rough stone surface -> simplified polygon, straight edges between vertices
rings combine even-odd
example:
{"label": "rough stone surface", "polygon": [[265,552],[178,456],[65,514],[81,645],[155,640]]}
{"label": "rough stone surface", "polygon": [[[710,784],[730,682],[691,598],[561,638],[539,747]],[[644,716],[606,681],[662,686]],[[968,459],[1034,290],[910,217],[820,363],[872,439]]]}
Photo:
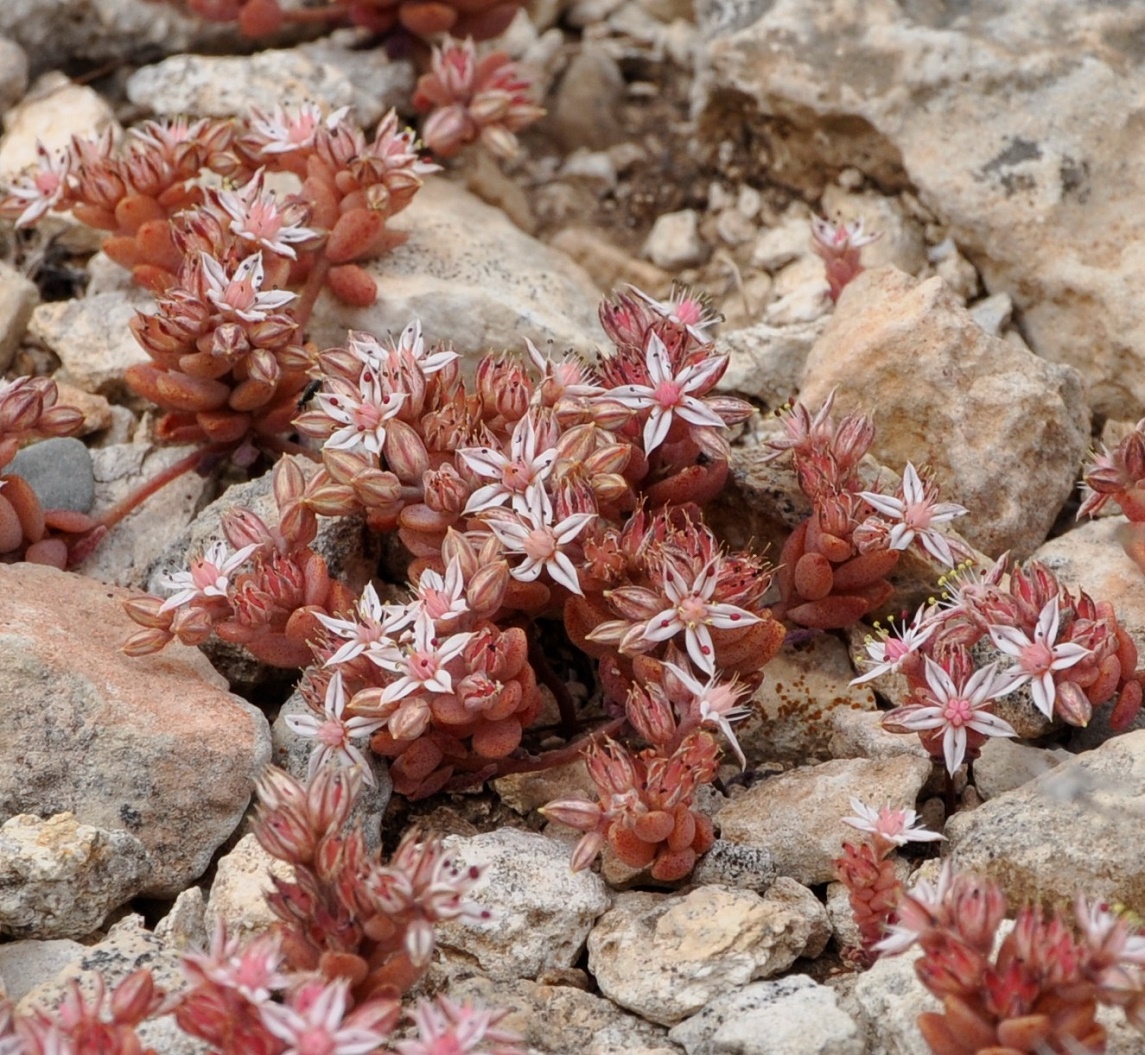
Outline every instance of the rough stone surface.
{"label": "rough stone surface", "polygon": [[529,1052],[542,1055],[680,1055],[681,1049],[668,1041],[665,1029],[623,1011],[610,1001],[570,984],[546,984],[524,979],[498,982],[479,976],[452,982],[450,989],[451,999],[469,1001],[484,1007],[509,1008],[509,1014],[499,1025],[522,1036]]}
{"label": "rough stone surface", "polygon": [[297,50],[266,50],[248,56],[176,55],[136,71],[127,79],[126,90],[130,102],[147,107],[160,116],[226,117],[249,114],[252,107],[271,113],[276,105],[296,106],[304,102],[318,102],[331,111],[354,102],[354,93],[348,77],[333,64],[316,60]]}
{"label": "rough stone surface", "polygon": [[701,6],[703,45],[694,102],[701,126],[718,145],[729,126],[752,128],[754,150],[767,158],[770,177],[814,195],[841,167],[853,165],[885,187],[911,185],[982,274],[989,292],[1010,291],[1034,351],[1048,359],[1071,363],[1087,375],[1098,412],[1135,418],[1145,398],[1140,352],[1145,336],[1145,308],[1133,292],[1141,265],[1139,248],[1129,232],[1145,173],[1145,156],[1136,123],[1137,103],[1145,76],[1141,60],[1145,10],[1109,0],[1079,6],[1066,0],[983,0],[963,5],[832,0],[711,0]]}
{"label": "rough stone surface", "polygon": [[347,28],[336,30],[328,36],[301,45],[295,50],[320,66],[332,66],[350,82],[352,115],[363,127],[372,127],[391,107],[405,113],[417,77],[413,61],[386,57],[385,48],[354,46],[369,42],[370,36],[367,31]]}
{"label": "rough stone surface", "polygon": [[601,878],[589,871],[573,873],[569,866],[570,844],[537,834],[506,828],[468,838],[448,837],[445,844],[461,863],[482,867],[482,875],[472,889],[470,898],[494,914],[489,924],[481,926],[450,922],[438,928],[439,944],[447,957],[453,952],[469,962],[476,962],[483,974],[495,980],[534,978],[546,968],[571,967],[576,961],[595,922],[609,906],[609,896]]}
{"label": "rough stone surface", "polygon": [[184,14],[166,4],[142,4],[132,0],[5,0],[0,6],[0,34],[10,37],[26,50],[33,69],[58,68],[69,58],[87,60],[94,63],[111,60],[121,61],[127,56],[146,52],[183,50],[211,39],[237,35],[234,29],[215,26]]}
{"label": "rough stone surface", "polygon": [[697,886],[714,885],[747,889],[762,894],[771,886],[776,877],[776,870],[770,854],[765,848],[744,846],[721,839],[716,839],[709,851],[701,857],[691,877],[692,883]]}
{"label": "rough stone surface", "polygon": [[[96,550],[73,570],[86,576],[136,590],[144,588],[149,567],[168,547],[173,536],[189,524],[198,508],[210,497],[213,481],[190,470],[172,481],[132,511],[112,528]],[[194,447],[155,446],[146,441],[95,447],[90,455],[94,481],[94,502],[91,507],[92,516],[101,517],[137,489],[192,452]]]}
{"label": "rough stone surface", "polygon": [[882,712],[839,710],[832,714],[833,732],[828,746],[832,758],[866,758],[876,760],[887,759],[906,755],[922,759],[929,759],[929,755],[916,735],[906,735],[887,732],[881,726]]}
{"label": "rough stone surface", "polygon": [[1073,757],[1065,750],[1041,748],[1018,743],[1006,738],[992,737],[983,744],[979,758],[974,763],[974,785],[983,799],[988,800],[1025,784]]}
{"label": "rough stone surface", "polygon": [[502,801],[512,809],[521,814],[527,814],[551,802],[566,798],[583,798],[591,800],[597,796],[596,786],[589,775],[583,759],[578,758],[572,762],[550,768],[529,773],[512,774],[493,780],[493,786]]}
{"label": "rough stone surface", "polygon": [[0,565],[0,592],[5,597],[0,617],[0,717],[7,734],[0,738],[0,819],[27,812],[47,815],[70,811],[83,823],[110,830],[126,829],[146,847],[152,870],[142,894],[172,898],[204,871],[217,847],[234,831],[250,799],[253,782],[270,756],[269,728],[260,711],[227,693],[205,659],[194,650],[174,644],[155,656],[132,659],[118,649],[135,627],[120,607],[126,593],[86,578],[32,565]]}
{"label": "rough stone surface", "polygon": [[676,212],[661,214],[655,221],[643,249],[644,255],[657,266],[669,271],[677,271],[683,268],[700,264],[707,255],[707,248],[700,236],[699,229],[699,215],[695,210],[687,209]]}
{"label": "rough stone surface", "polygon": [[[115,127],[114,115],[108,102],[91,88],[76,84],[61,73],[53,72],[39,78],[22,101],[4,116],[5,133],[0,143],[0,178],[16,174],[28,166],[37,165],[37,142],[54,152],[67,147],[73,135],[88,136],[101,134],[105,129]],[[5,2],[0,11],[0,33],[4,33],[6,20],[13,5]],[[29,20],[46,25],[44,12],[40,11]],[[16,0],[15,7],[25,6]]]}
{"label": "rough stone surface", "polygon": [[755,983],[716,998],[699,1013],[676,1026],[668,1033],[671,1039],[683,1045],[688,1055],[864,1055],[865,1045],[857,1024],[838,1006],[835,991],[803,975],[793,975],[782,979]]}
{"label": "rough stone surface", "polygon": [[295,872],[292,866],[273,857],[264,850],[252,833],[242,837],[229,852],[219,859],[203,918],[206,934],[213,934],[220,923],[225,925],[228,936],[237,935],[244,939],[264,934],[278,919],[266,903],[266,896],[273,888],[270,878],[272,874],[284,880],[291,880]]}
{"label": "rough stone surface", "polygon": [[205,925],[206,907],[203,889],[198,886],[193,886],[179,894],[169,912],[156,924],[154,932],[168,947],[178,951],[199,951],[209,947],[210,937]]}
{"label": "rough stone surface", "polygon": [[[9,264],[0,262],[0,371],[7,371],[12,364],[13,358],[26,330],[39,299],[38,287]],[[3,42],[0,42],[0,72],[4,66]],[[0,112],[3,111],[2,99],[3,87],[0,83]]]}
{"label": "rough stone surface", "polygon": [[940,1003],[926,991],[917,978],[913,964],[919,953],[915,950],[898,956],[882,957],[868,970],[860,975],[853,989],[854,999],[861,1011],[873,1050],[890,1055],[929,1055],[930,1050],[917,1026],[917,1017],[921,1012],[942,1010]]}
{"label": "rough stone surface", "polygon": [[154,302],[142,289],[131,292],[109,292],[78,299],[41,304],[34,310],[29,327],[30,340],[52,351],[60,358],[65,378],[88,391],[119,400],[130,395],[123,374],[129,366],[152,361],[132,335],[129,322],[139,310],[147,310]]}
{"label": "rough stone surface", "polygon": [[567,151],[580,147],[595,149],[604,148],[624,137],[615,112],[624,90],[624,78],[615,60],[602,47],[589,45],[580,50],[569,64],[556,91],[551,113],[546,122]]}
{"label": "rough stone surface", "polygon": [[30,939],[0,943],[0,992],[6,992],[7,998],[16,1003],[27,993],[43,982],[55,976],[59,971],[84,954],[84,945],[69,939],[57,939],[41,940]]}
{"label": "rough stone surface", "polygon": [[598,294],[590,278],[567,257],[524,234],[501,213],[446,180],[430,178],[411,204],[392,221],[391,227],[411,232],[410,240],[386,256],[365,265],[380,287],[378,301],[368,309],[349,309],[326,294],[320,296],[311,325],[311,336],[321,346],[344,345],[347,329],[364,330],[384,339],[387,333],[398,334],[412,319],[419,318],[428,341],[451,340],[455,350],[472,362],[486,350],[523,349],[526,336],[544,350],[550,340],[558,348],[592,352],[605,339],[596,314]]}
{"label": "rough stone surface", "polygon": [[23,938],[78,938],[87,935],[101,923],[109,912],[134,896],[143,886],[149,871],[146,851],[139,840],[125,830],[108,831],[78,823],[71,813],[63,813],[47,819],[25,814],[13,817],[0,827],[0,933]]}
{"label": "rough stone surface", "polygon": [[92,456],[85,444],[72,437],[53,437],[23,448],[4,469],[4,472],[21,476],[32,488],[44,509],[61,509],[84,513],[92,512],[95,493],[95,481]]}
{"label": "rough stone surface", "polygon": [[842,844],[852,831],[839,820],[851,812],[849,798],[854,795],[875,808],[888,804],[912,807],[932,768],[930,761],[912,757],[897,757],[879,761],[864,759],[840,759],[813,766],[801,767],[759,783],[735,797],[717,813],[716,820],[724,840],[770,849],[779,875],[791,877],[808,886],[834,879],[833,860],[840,855]]}
{"label": "rough stone surface", "polygon": [[959,867],[975,869],[997,880],[1004,888],[1013,905],[1035,900],[1067,903],[1079,889],[1091,897],[1120,901],[1139,912],[1145,909],[1145,858],[1138,832],[1145,809],[1145,730],[1113,738],[1096,750],[1079,755],[1017,789],[1000,794],[973,811],[958,814],[947,823],[950,856]]}
{"label": "rough stone surface", "polygon": [[774,408],[783,405],[799,387],[807,355],[826,327],[827,319],[823,317],[807,323],[779,326],[762,322],[721,335],[717,341],[717,352],[729,355],[729,365],[718,386],[720,391],[732,392],[757,399]]}
{"label": "rough stone surface", "polygon": [[784,971],[800,956],[817,956],[830,936],[825,910],[812,893],[791,880],[780,878],[764,897],[745,890],[709,885],[678,896],[638,892],[620,893],[612,909],[602,917],[588,939],[589,969],[606,997],[652,1021],[670,1026],[697,1012],[717,995],[756,979],[770,977]]}
{"label": "rough stone surface", "polygon": [[987,335],[938,278],[920,282],[890,267],[864,273],[846,287],[829,326],[808,357],[800,399],[814,409],[835,389],[837,414],[861,407],[874,415],[877,431],[871,454],[900,473],[907,461],[932,467],[943,499],[961,503],[971,512],[956,525],[969,543],[993,556],[1007,550],[1024,557],[1041,544],[1060,509],[1075,488],[1078,469],[1089,445],[1089,419],[1081,378],[1072,368],[1050,363]]}
{"label": "rough stone surface", "polygon": [[1128,522],[1122,514],[1085,522],[1040,547],[1033,556],[1046,564],[1063,585],[1076,595],[1079,590],[1084,590],[1097,600],[1110,602],[1116,612],[1119,624],[1133,640],[1141,655],[1145,657],[1145,592],[1142,588],[1142,569],[1124,552],[1122,542]]}
{"label": "rough stone surface", "polygon": [[[74,981],[83,997],[90,1002],[96,991],[97,977],[102,979],[106,989],[111,989],[136,969],[148,967],[158,987],[169,993],[175,993],[185,987],[186,981],[180,966],[178,953],[145,927],[141,916],[131,915],[119,921],[98,944],[81,949],[80,954],[50,979],[42,982],[26,993],[16,1007],[21,1015],[36,1009],[48,1011],[57,1007]],[[165,1055],[206,1055],[210,1048],[206,1043],[186,1035],[176,1026],[173,1015],[165,1015],[141,1024],[137,1032],[145,1047],[151,1047]]]}
{"label": "rough stone surface", "polygon": [[27,89],[29,72],[27,55],[17,42],[0,35],[0,113],[9,109],[17,103]]}
{"label": "rough stone surface", "polygon": [[829,744],[833,728],[833,716],[837,710],[873,711],[876,707],[874,694],[868,685],[849,685],[854,674],[844,643],[827,635],[821,635],[801,644],[783,648],[767,665],[763,682],[749,702],[751,715],[736,726],[736,733],[750,764],[766,761],[807,762],[830,757]]}

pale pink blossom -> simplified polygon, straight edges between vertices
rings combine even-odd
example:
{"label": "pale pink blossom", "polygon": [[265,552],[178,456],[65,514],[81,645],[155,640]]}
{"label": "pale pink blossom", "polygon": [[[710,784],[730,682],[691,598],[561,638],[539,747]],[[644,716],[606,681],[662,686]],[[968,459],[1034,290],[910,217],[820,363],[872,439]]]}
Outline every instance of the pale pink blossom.
{"label": "pale pink blossom", "polygon": [[465,584],[460,559],[455,556],[450,561],[443,575],[429,568],[422,571],[414,592],[424,610],[435,623],[450,623],[470,610],[465,594]]}
{"label": "pale pink blossom", "polygon": [[935,501],[936,489],[932,483],[924,483],[912,463],[908,462],[904,471],[900,498],[869,491],[860,492],[861,496],[882,515],[894,521],[890,534],[890,548],[894,550],[906,550],[916,538],[927,552],[948,567],[954,567],[955,561],[949,541],[939,532],[934,529],[934,525],[945,523],[968,512],[965,508],[955,503],[939,503]]}
{"label": "pale pink blossom", "polygon": [[159,611],[164,612],[183,606],[199,598],[210,597],[227,598],[230,581],[230,577],[258,548],[257,544],[247,545],[230,555],[224,542],[214,541],[208,548],[203,557],[191,563],[189,570],[176,572],[163,577],[159,582],[162,587],[178,591],[162,604]]}
{"label": "pale pink blossom", "polygon": [[873,664],[865,673],[853,679],[851,685],[860,684],[899,669],[906,658],[917,651],[932,635],[937,626],[936,622],[928,619],[925,607],[920,607],[909,625],[903,626],[897,637],[884,632],[875,637],[870,637],[863,643],[867,653],[867,661]]}
{"label": "pale pink blossom", "polygon": [[424,609],[420,609],[415,620],[411,642],[400,645],[390,642],[372,646],[368,651],[367,656],[384,670],[399,675],[399,679],[386,687],[380,702],[387,703],[401,699],[414,692],[453,693],[452,677],[446,668],[449,662],[461,653],[473,635],[469,632],[439,637],[432,619]]}
{"label": "pale pink blossom", "polygon": [[340,670],[331,677],[325,693],[322,716],[308,712],[304,714],[286,716],[286,724],[297,735],[317,741],[309,759],[308,779],[312,782],[319,769],[329,761],[347,767],[357,767],[368,785],[375,786],[376,782],[370,765],[359,747],[352,742],[353,738],[371,735],[385,723],[381,720],[359,716],[344,718],[347,699]]}
{"label": "pale pink blossom", "polygon": [[985,736],[1017,736],[1016,731],[1005,721],[984,708],[994,700],[1008,693],[1014,687],[1008,677],[999,673],[994,663],[975,671],[962,686],[956,686],[947,671],[928,657],[924,657],[926,680],[933,705],[910,705],[889,713],[886,720],[893,719],[896,726],[912,731],[927,732],[941,730],[945,762],[948,772],[955,773],[965,757],[968,739],[967,730],[973,730]]}
{"label": "pale pink blossom", "polygon": [[701,725],[709,723],[719,728],[729,743],[742,768],[746,768],[746,758],[732,728],[731,722],[742,720],[751,714],[751,708],[739,705],[746,692],[745,688],[733,681],[722,680],[713,674],[703,683],[688,670],[674,663],[666,662],[665,667],[694,695],[693,703]]}
{"label": "pale pink blossom", "polygon": [[387,1034],[372,1028],[345,1024],[349,985],[345,979],[327,983],[316,994],[311,985],[295,992],[290,1005],[264,1004],[259,1009],[265,1026],[273,1035],[288,1044],[282,1055],[367,1055],[377,1050],[387,1039]]}
{"label": "pale pink blossom", "polygon": [[292,259],[297,256],[293,243],[307,242],[317,237],[318,232],[301,225],[306,213],[305,207],[300,205],[280,205],[274,193],[263,188],[264,170],[260,169],[244,187],[234,191],[223,190],[216,193],[218,204],[230,218],[229,230],[240,238],[257,244],[270,251]]}
{"label": "pale pink blossom", "polygon": [[1059,628],[1059,608],[1056,596],[1045,603],[1039,615],[1032,640],[1025,632],[1015,627],[991,626],[988,631],[996,647],[1004,653],[1017,659],[1016,663],[1003,673],[1012,679],[1012,689],[1031,682],[1031,696],[1038,709],[1048,718],[1052,718],[1056,696],[1056,687],[1053,677],[1055,671],[1069,668],[1091,655],[1091,650],[1075,643],[1055,643]]}
{"label": "pale pink blossom", "polygon": [[266,934],[252,940],[242,935],[227,936],[225,926],[220,922],[214,930],[209,951],[205,953],[188,952],[183,954],[183,971],[192,982],[202,979],[222,987],[235,990],[252,1003],[261,1004],[270,1002],[272,993],[285,988],[290,983],[290,978],[279,970],[282,960],[279,940],[274,934]]}
{"label": "pale pink blossom", "polygon": [[650,384],[627,384],[606,391],[601,398],[638,410],[649,409],[649,415],[645,423],[643,438],[645,452],[650,453],[662,444],[668,435],[675,415],[692,425],[710,428],[724,428],[723,419],[693,394],[706,391],[726,366],[727,356],[711,356],[703,361],[683,368],[674,375],[668,351],[660,338],[654,333],[649,333],[645,349],[646,369]]}
{"label": "pale pink blossom", "polygon": [[257,142],[259,152],[266,155],[279,154],[308,149],[313,146],[316,133],[324,126],[332,130],[349,113],[350,107],[345,106],[334,111],[324,119],[321,108],[313,103],[306,102],[289,109],[279,106],[269,115],[256,108],[252,108],[249,123],[253,139]]}
{"label": "pale pink blossom", "polygon": [[886,936],[872,947],[875,953],[897,954],[905,951],[917,942],[932,926],[944,907],[944,903],[954,884],[956,874],[952,862],[948,859],[943,862],[937,881],[920,878],[909,891],[898,909],[898,920],[889,926]]}
{"label": "pale pink blossom", "polygon": [[23,208],[15,220],[15,227],[24,227],[33,224],[62,200],[67,190],[74,158],[69,150],[52,152],[37,140],[37,161],[35,166],[17,176],[8,189],[8,198],[15,200],[16,208],[23,204]]}
{"label": "pale pink blossom", "polygon": [[910,841],[930,841],[944,839],[943,835],[921,827],[922,822],[915,810],[907,808],[895,808],[888,805],[876,810],[866,805],[853,795],[850,799],[851,808],[855,811],[855,816],[841,818],[842,822],[860,830],[873,834],[888,843],[901,846]]}
{"label": "pale pink blossom", "polygon": [[417,1039],[396,1042],[396,1050],[401,1055],[513,1055],[520,1053],[517,1034],[496,1028],[497,1023],[508,1013],[502,1010],[492,1011],[465,1004],[457,1004],[440,994],[434,1002],[421,999],[411,1013],[418,1032]]}
{"label": "pale pink blossom", "polygon": [[556,448],[539,450],[532,415],[527,414],[516,423],[510,439],[509,455],[489,447],[463,448],[456,452],[473,472],[483,477],[492,478],[494,482],[478,488],[470,497],[464,512],[472,514],[509,503],[519,513],[528,514],[531,499],[535,493],[546,516],[552,517],[551,503],[543,485],[550,474],[557,458]]}
{"label": "pale pink blossom", "polygon": [[271,313],[279,310],[294,300],[296,295],[290,291],[277,289],[262,291],[265,274],[261,251],[244,258],[236,268],[233,276],[229,276],[221,264],[207,253],[201,251],[200,256],[208,299],[224,314],[232,314],[247,322],[262,322]]}
{"label": "pale pink blossom", "polygon": [[525,560],[510,569],[510,574],[519,581],[533,582],[545,571],[556,582],[578,595],[583,595],[576,568],[562,548],[572,542],[597,515],[593,513],[574,513],[551,525],[552,515],[551,504],[547,510],[540,488],[535,488],[528,494],[528,511],[501,518],[490,518],[486,522],[509,555],[524,555]]}
{"label": "pale pink blossom", "polygon": [[375,456],[380,456],[386,439],[386,423],[397,415],[408,393],[389,391],[375,371],[367,368],[362,371],[356,388],[351,384],[335,379],[328,382],[330,391],[317,393],[316,400],[322,411],[338,425],[323,443],[323,449],[352,451],[360,447]]}
{"label": "pale pink blossom", "polygon": [[671,605],[647,621],[641,636],[643,640],[659,643],[684,632],[687,652],[698,668],[710,675],[715,673],[714,644],[709,627],[724,629],[745,627],[760,621],[759,617],[739,607],[729,604],[712,602],[719,575],[719,558],[714,558],[690,582],[669,564],[665,564],[663,590]]}
{"label": "pale pink blossom", "polygon": [[345,642],[325,661],[327,666],[348,662],[365,652],[371,646],[388,640],[414,621],[417,610],[408,605],[382,604],[372,583],[368,583],[364,588],[357,604],[357,619],[343,619],[316,613],[318,619],[326,629]]}

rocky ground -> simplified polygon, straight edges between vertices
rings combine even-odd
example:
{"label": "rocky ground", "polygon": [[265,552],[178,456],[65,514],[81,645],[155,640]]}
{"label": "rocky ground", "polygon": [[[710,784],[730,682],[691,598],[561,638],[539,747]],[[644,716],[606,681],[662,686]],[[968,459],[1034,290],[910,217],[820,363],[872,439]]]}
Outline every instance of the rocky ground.
{"label": "rocky ground", "polygon": [[[972,510],[960,533],[984,555],[1038,556],[1069,587],[1112,602],[1125,629],[1145,649],[1142,573],[1117,544],[1118,515],[1075,526],[1076,480],[1090,444],[1123,432],[1145,405],[1145,306],[1135,291],[1145,263],[1132,217],[1145,192],[1141,99],[1145,81],[1145,14],[1132,4],[1059,0],[696,0],[539,0],[501,42],[532,71],[548,111],[511,165],[465,155],[432,180],[396,222],[411,240],[375,266],[386,296],[370,310],[320,302],[311,331],[318,344],[339,344],[347,328],[396,333],[412,316],[467,357],[533,340],[590,350],[604,338],[595,314],[598,296],[625,282],[662,296],[676,279],[708,291],[725,318],[719,343],[732,359],[722,387],[755,401],[761,412],[737,440],[732,484],[715,512],[730,542],[776,545],[807,508],[790,475],[760,459],[769,412],[795,394],[814,407],[835,387],[839,406],[868,408],[879,427],[873,453],[882,465],[930,464],[948,497]],[[1086,729],[987,743],[955,816],[946,818],[940,777],[915,739],[882,732],[878,712],[896,699],[894,684],[851,686],[853,640],[826,634],[787,648],[771,663],[740,736],[756,780],[729,783],[706,804],[721,837],[687,886],[637,887],[617,862],[572,875],[567,834],[545,830],[538,806],[587,788],[583,767],[503,780],[480,796],[390,802],[384,772],[366,810],[390,846],[413,818],[448,835],[458,855],[487,867],[475,897],[499,914],[493,929],[448,928],[427,985],[514,1009],[510,1021],[536,1052],[557,1055],[922,1055],[914,1015],[933,1004],[902,957],[856,975],[837,956],[855,933],[834,870],[851,797],[915,805],[948,838],[941,852],[997,878],[1014,901],[1068,897],[1077,888],[1145,911],[1145,861],[1138,832],[1145,803],[1145,729],[1111,737],[1100,716]],[[281,719],[299,705],[288,684],[235,655],[176,647],[131,661],[117,651],[132,627],[118,599],[151,585],[209,537],[223,506],[270,500],[266,479],[236,488],[190,476],[131,514],[73,577],[25,564],[0,567],[0,981],[22,1007],[54,1003],[66,979],[102,969],[112,979],[145,962],[174,985],[179,950],[203,942],[217,920],[252,933],[271,921],[262,899],[268,859],[244,826],[252,779],[269,759],[301,773],[306,749]],[[156,115],[216,115],[313,97],[334,108],[352,102],[364,124],[408,102],[415,71],[349,32],[245,55],[233,37],[141,0],[6,0],[0,7],[0,177],[35,160],[35,146]],[[57,216],[31,232],[0,231],[0,369],[51,374],[86,416],[85,435],[22,452],[21,470],[48,505],[100,513],[186,451],[152,444],[152,413],[123,387],[123,369],[146,359],[126,324],[149,299],[100,253],[92,232]],[[860,220],[883,236],[863,252],[867,269],[833,306],[809,237],[812,214]],[[328,526],[319,545],[335,572],[377,561],[355,533]],[[202,1050],[160,1020],[151,1042],[165,1055]],[[1113,1022],[1110,1052],[1141,1051],[1139,1035]],[[902,596],[933,591],[933,568],[911,569]]]}

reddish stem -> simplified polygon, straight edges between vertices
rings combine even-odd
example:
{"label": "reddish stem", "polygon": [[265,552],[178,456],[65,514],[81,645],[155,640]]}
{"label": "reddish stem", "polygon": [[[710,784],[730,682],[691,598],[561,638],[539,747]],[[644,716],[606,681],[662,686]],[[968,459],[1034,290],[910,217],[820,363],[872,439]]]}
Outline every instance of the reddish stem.
{"label": "reddish stem", "polygon": [[198,449],[160,472],[127,496],[100,518],[99,524],[107,529],[111,529],[151,496],[171,482],[198,466],[203,462],[233,448],[234,444],[216,444]]}
{"label": "reddish stem", "polygon": [[335,3],[323,8],[308,8],[282,11],[284,22],[297,23],[311,23],[332,21],[346,17],[350,4]]}
{"label": "reddish stem", "polygon": [[318,296],[322,289],[331,266],[330,262],[323,254],[315,260],[304,285],[299,295],[298,301],[294,308],[294,314],[300,328],[305,328],[308,322]]}

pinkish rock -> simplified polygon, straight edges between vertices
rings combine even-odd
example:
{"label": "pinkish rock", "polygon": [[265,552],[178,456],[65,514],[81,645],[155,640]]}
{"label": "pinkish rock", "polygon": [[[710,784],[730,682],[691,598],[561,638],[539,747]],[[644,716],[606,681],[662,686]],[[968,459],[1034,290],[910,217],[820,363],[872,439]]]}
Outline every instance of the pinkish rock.
{"label": "pinkish rock", "polygon": [[155,656],[131,659],[118,649],[135,627],[121,608],[127,592],[86,578],[28,564],[0,566],[0,716],[0,821],[21,813],[48,815],[71,811],[80,822],[108,830],[126,829],[144,845],[151,869],[141,892],[154,897],[172,897],[203,873],[216,849],[236,828],[250,800],[254,781],[270,755],[269,727],[262,713],[226,691],[225,684],[199,652],[174,644]]}

